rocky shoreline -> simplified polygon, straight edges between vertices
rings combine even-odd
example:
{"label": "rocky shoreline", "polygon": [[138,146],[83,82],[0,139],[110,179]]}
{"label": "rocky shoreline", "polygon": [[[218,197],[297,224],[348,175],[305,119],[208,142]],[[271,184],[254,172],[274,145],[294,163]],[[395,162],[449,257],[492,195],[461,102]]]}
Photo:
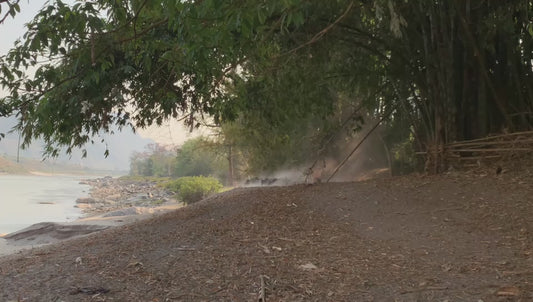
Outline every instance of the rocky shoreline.
{"label": "rocky shoreline", "polygon": [[89,197],[79,198],[76,201],[76,207],[80,208],[85,217],[88,217],[120,210],[129,212],[122,215],[132,215],[150,212],[150,209],[166,205],[178,203],[171,192],[157,186],[157,182],[147,180],[137,181],[107,176],[102,178],[90,179],[81,180],[80,184],[85,184],[90,186]]}
{"label": "rocky shoreline", "polygon": [[108,176],[102,178],[86,179],[79,182],[90,186],[89,197],[77,198],[75,207],[81,208],[83,216],[77,220],[63,223],[45,222],[38,223],[16,232],[0,235],[0,257],[18,252],[23,249],[34,248],[100,231],[108,228],[131,223],[152,217],[157,214],[163,213],[180,208],[183,204],[174,199],[172,193],[158,186],[156,181],[142,180],[130,180],[122,178],[113,178]]}

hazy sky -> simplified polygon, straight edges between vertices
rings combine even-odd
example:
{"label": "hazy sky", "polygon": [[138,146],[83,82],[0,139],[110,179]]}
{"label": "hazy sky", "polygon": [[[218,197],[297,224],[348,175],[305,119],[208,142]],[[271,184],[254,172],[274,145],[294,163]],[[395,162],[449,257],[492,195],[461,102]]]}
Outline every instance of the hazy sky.
{"label": "hazy sky", "polygon": [[[0,55],[4,54],[12,47],[15,40],[22,37],[25,31],[24,23],[25,24],[30,21],[47,1],[43,0],[20,0],[21,12],[15,16],[15,18],[8,17],[4,23],[0,25]],[[147,129],[137,129],[137,133],[143,137],[150,138],[159,143],[165,144],[180,145],[187,139],[200,134],[199,130],[191,133],[183,127],[181,123],[174,121],[168,121],[161,127],[151,127]],[[65,3],[73,3],[76,1],[70,0],[66,0]],[[0,89],[0,94],[4,94],[3,93]],[[4,129],[0,129],[0,130],[7,131]]]}

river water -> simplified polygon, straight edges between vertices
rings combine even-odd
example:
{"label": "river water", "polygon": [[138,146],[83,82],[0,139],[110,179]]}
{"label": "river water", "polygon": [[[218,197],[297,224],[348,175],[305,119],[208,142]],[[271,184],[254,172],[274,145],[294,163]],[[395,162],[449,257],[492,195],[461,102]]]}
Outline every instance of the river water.
{"label": "river water", "polygon": [[83,176],[61,176],[9,175],[0,175],[0,234],[10,233],[21,229],[38,222],[63,222],[75,220],[81,216],[81,211],[74,207],[77,198],[88,196],[89,186],[80,184],[79,183]]}

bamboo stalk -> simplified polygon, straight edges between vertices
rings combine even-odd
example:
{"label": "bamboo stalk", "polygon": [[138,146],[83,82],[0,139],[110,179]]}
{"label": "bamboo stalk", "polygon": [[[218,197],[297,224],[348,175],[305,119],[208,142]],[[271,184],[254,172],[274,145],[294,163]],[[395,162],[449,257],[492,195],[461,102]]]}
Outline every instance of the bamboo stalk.
{"label": "bamboo stalk", "polygon": [[500,155],[490,155],[488,156],[481,156],[463,157],[458,157],[459,161],[469,161],[479,160],[494,159],[503,157]]}
{"label": "bamboo stalk", "polygon": [[449,151],[456,152],[504,152],[523,151],[533,151],[533,148],[495,148],[493,149],[465,149],[451,150]]}
{"label": "bamboo stalk", "polygon": [[533,135],[533,131],[525,131],[521,132],[515,132],[507,134],[496,135],[492,136],[488,136],[484,138],[475,139],[471,140],[456,142],[450,143],[446,145],[451,145],[469,142],[476,142],[490,140],[498,138],[505,138],[522,135]]}
{"label": "bamboo stalk", "polygon": [[457,147],[470,146],[491,145],[495,145],[516,144],[525,144],[529,143],[533,144],[533,139],[528,139],[524,140],[519,140],[505,141],[501,141],[473,142],[469,142],[459,143],[447,144],[446,147]]}

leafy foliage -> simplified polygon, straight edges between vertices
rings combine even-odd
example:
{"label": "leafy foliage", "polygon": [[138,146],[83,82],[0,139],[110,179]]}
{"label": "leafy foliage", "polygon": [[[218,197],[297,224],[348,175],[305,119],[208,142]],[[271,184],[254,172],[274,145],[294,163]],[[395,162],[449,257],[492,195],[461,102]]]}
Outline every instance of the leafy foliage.
{"label": "leafy foliage", "polygon": [[149,176],[164,177],[173,176],[172,171],[176,155],[174,151],[168,149],[158,144],[154,144],[147,146],[147,151],[140,153],[136,152],[131,155],[130,160],[130,175],[135,176]]}
{"label": "leafy foliage", "polygon": [[213,142],[203,137],[198,137],[187,141],[178,149],[173,168],[173,176],[177,177],[188,176],[214,176],[223,181],[226,179],[227,170],[227,161],[222,156],[219,146]]}
{"label": "leafy foliage", "polygon": [[[26,146],[33,138],[44,137],[49,155],[56,155],[58,146],[71,148],[85,145],[100,131],[109,132],[113,124],[123,127],[143,127],[180,117],[193,128],[209,114],[217,126],[226,123],[227,141],[248,156],[252,169],[264,170],[270,167],[301,162],[307,156],[317,157],[333,133],[341,128],[358,129],[361,118],[383,121],[389,133],[385,138],[390,146],[400,146],[407,141],[418,151],[456,140],[480,137],[497,131],[528,129],[533,125],[533,74],[532,1],[480,0],[475,5],[470,1],[397,1],[385,0],[363,1],[342,0],[330,1],[153,1],[114,1],[104,0],[80,1],[71,6],[57,0],[46,5],[29,25],[27,35],[0,62],[0,84],[9,91],[9,96],[0,100],[0,115],[17,114]],[[25,73],[28,67],[38,68],[32,78]],[[440,170],[438,158],[434,170]]]}
{"label": "leafy foliage", "polygon": [[175,150],[156,144],[148,146],[145,152],[132,154],[130,161],[130,175],[135,176],[177,177],[192,176],[213,176],[222,181],[226,181],[228,169],[228,165],[223,147],[215,142],[204,137],[198,137],[187,141],[180,147]]}
{"label": "leafy foliage", "polygon": [[19,4],[20,0],[13,0],[15,1],[9,0],[3,0],[1,1],[0,2],[0,25],[5,22],[5,21],[9,16],[14,17],[16,14],[20,12],[20,8]]}
{"label": "leafy foliage", "polygon": [[[285,18],[288,10],[293,7],[291,3],[260,7],[253,0],[246,3],[209,1],[199,3],[174,1],[80,1],[71,7],[58,0],[48,3],[29,25],[24,39],[0,61],[2,72],[0,83],[10,91],[10,96],[2,100],[3,116],[15,112],[19,116],[26,146],[33,138],[43,137],[47,145],[46,154],[57,155],[56,144],[67,146],[67,151],[86,143],[101,130],[110,132],[110,125],[142,127],[184,114],[188,115],[187,123],[193,126],[196,120],[194,113],[205,112],[220,118],[220,108],[229,98],[223,91],[225,82],[237,75],[237,66],[245,57],[243,49],[252,45],[259,38],[253,28],[270,17]],[[30,66],[37,69],[32,79],[23,71]],[[299,21],[291,18],[290,22],[284,21],[281,28]],[[107,12],[107,16],[102,17],[101,11]]]}
{"label": "leafy foliage", "polygon": [[193,203],[201,200],[210,195],[220,192],[223,186],[218,180],[212,177],[193,176],[191,177],[182,177],[172,181],[163,184],[163,187],[177,194],[180,200],[185,203]]}

